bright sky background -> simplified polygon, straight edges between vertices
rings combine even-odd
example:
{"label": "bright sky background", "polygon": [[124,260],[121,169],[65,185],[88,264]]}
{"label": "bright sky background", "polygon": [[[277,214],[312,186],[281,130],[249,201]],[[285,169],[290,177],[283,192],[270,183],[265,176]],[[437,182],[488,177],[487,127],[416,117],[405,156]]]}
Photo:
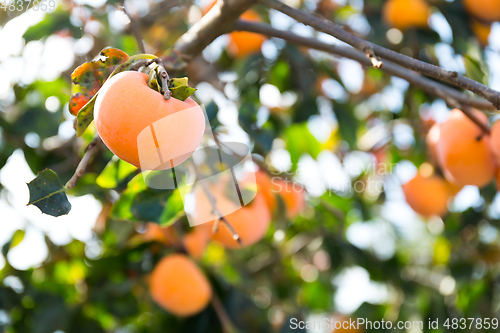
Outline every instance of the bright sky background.
{"label": "bright sky background", "polygon": [[[96,243],[92,228],[102,206],[90,195],[69,198],[73,208],[69,215],[57,219],[43,214],[35,207],[25,205],[28,201],[28,189],[26,184],[35,177],[26,163],[22,153],[19,149],[10,158],[7,164],[0,172],[0,180],[5,187],[0,196],[0,246],[10,239],[15,230],[26,229],[26,236],[22,243],[9,253],[8,260],[15,268],[23,270],[40,265],[48,254],[44,239],[47,235],[54,243],[62,245],[76,239],[89,243]],[[12,86],[18,82],[28,84],[38,79],[50,81],[58,77],[60,73],[74,66],[75,53],[84,55],[92,48],[94,41],[92,34],[96,27],[85,27],[86,34],[79,40],[69,37],[50,36],[45,42],[34,41],[25,44],[22,36],[28,27],[43,19],[44,13],[31,10],[8,22],[0,31],[0,103],[7,104],[14,102]],[[373,221],[356,221],[347,228],[347,238],[353,245],[372,252],[381,259],[390,258],[394,253],[397,240],[404,239],[408,247],[420,252],[423,262],[432,257],[421,248],[431,248],[435,239],[444,229],[440,219],[425,224],[404,201],[401,185],[416,169],[411,162],[400,162],[396,174],[379,180],[385,183],[387,199],[381,208],[381,217]],[[304,183],[311,196],[320,196],[329,190],[346,191],[362,169],[368,168],[371,159],[367,153],[354,151],[348,154],[343,164],[333,152],[325,151],[315,160],[306,154],[300,159],[297,179]],[[355,266],[341,273],[333,282],[339,288],[334,298],[341,312],[352,313],[365,301],[379,303],[389,300],[391,292],[386,286],[374,283],[363,268]],[[227,72],[220,79],[228,82],[224,95],[207,83],[199,83],[197,95],[203,103],[213,99],[220,108],[219,119],[228,129],[227,139],[249,143],[249,138],[237,125],[237,100],[239,93],[233,82],[236,78],[235,73]],[[343,85],[333,79],[326,80],[323,87],[329,98],[343,101],[361,88],[364,76],[361,66],[353,61],[343,59],[337,62],[339,75]],[[389,110],[396,113],[400,111],[408,84],[402,80],[393,77],[389,86],[360,104],[356,109],[356,115],[362,115],[368,110]],[[443,41],[435,47],[441,66],[461,72],[464,71],[460,55],[456,55],[449,44],[453,38],[451,29],[442,15],[437,12],[430,17],[431,27],[438,32]],[[326,98],[318,98],[319,114],[308,121],[308,130],[321,142],[325,141],[338,126],[331,104]],[[263,124],[269,116],[269,107],[293,105],[297,97],[293,92],[280,93],[275,86],[264,84],[260,91],[262,106],[258,114],[259,122]],[[500,90],[500,24],[495,22],[490,39],[490,46],[487,52],[488,65],[491,72],[490,86]],[[313,30],[275,11],[270,11],[270,18],[273,26],[280,29],[289,29],[303,36],[314,36]],[[481,204],[478,188],[470,186],[463,189],[451,205],[452,211],[461,211]],[[274,142],[271,160],[277,169],[285,171],[290,167],[290,156],[281,139]],[[408,125],[402,124],[394,127],[395,144],[401,148],[414,145],[414,133]],[[210,61],[217,59],[228,40],[223,35],[204,51],[203,55]],[[272,38],[263,45],[263,54],[270,61],[275,60],[284,44]],[[426,106],[437,121],[444,121],[449,110],[441,100]],[[73,134],[72,121],[65,105],[65,121],[60,127],[59,138],[67,141]],[[348,23],[358,32],[367,33],[369,28],[363,14],[352,16]],[[119,32],[127,23],[127,18],[112,10],[113,29]],[[490,214],[500,217],[500,197],[497,196],[493,206],[489,208]],[[26,142],[33,145],[43,144],[35,134],[26,137]],[[45,101],[48,110],[56,110],[58,101],[52,99]],[[103,5],[104,0],[80,0],[79,2],[97,6]],[[330,36],[317,34],[322,41],[341,43]],[[325,57],[324,53],[311,51],[312,56],[320,59]],[[349,1],[362,10],[363,0]],[[6,261],[0,253],[0,269]],[[430,247],[421,247],[422,243],[429,243]]]}

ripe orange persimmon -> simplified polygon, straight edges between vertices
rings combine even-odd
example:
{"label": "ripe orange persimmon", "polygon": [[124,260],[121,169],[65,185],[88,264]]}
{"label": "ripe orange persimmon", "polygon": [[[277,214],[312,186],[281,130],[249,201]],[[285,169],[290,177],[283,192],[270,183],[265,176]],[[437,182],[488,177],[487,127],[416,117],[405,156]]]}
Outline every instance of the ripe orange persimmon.
{"label": "ripe orange persimmon", "polygon": [[185,161],[198,146],[204,134],[205,122],[204,114],[200,106],[190,98],[183,101],[173,98],[164,100],[162,95],[147,86],[148,75],[133,71],[127,71],[117,74],[106,81],[100,90],[95,104],[94,117],[97,131],[105,144],[115,155],[139,168],[150,170],[155,169],[167,169],[177,165]]}
{"label": "ripe orange persimmon", "polygon": [[471,28],[481,45],[484,46],[488,45],[490,32],[491,32],[491,24],[486,24],[476,20],[472,20],[471,23]]}
{"label": "ripe orange persimmon", "polygon": [[463,0],[463,4],[466,10],[472,15],[481,20],[489,22],[500,20],[500,1],[496,0]]}
{"label": "ripe orange persimmon", "polygon": [[[260,240],[265,234],[270,224],[271,218],[271,214],[267,205],[265,197],[261,192],[257,192],[254,199],[248,204],[242,207],[237,203],[227,197],[227,191],[228,183],[224,181],[220,181],[210,186],[210,191],[216,203],[218,211],[225,215],[224,218],[230,223],[232,227],[239,236],[244,247],[254,244]],[[221,220],[217,233],[212,234],[212,228],[215,220],[210,222],[201,224],[196,227],[199,228],[210,234],[212,239],[221,243],[226,247],[231,248],[240,248],[241,246],[233,237],[226,224]],[[206,194],[202,188],[198,187],[195,191],[196,203],[197,216],[214,216],[212,205]],[[223,212],[231,212],[226,214]]]}
{"label": "ripe orange persimmon", "polygon": [[426,1],[422,0],[389,0],[384,5],[382,11],[383,20],[390,26],[403,30],[412,27],[418,27],[422,28],[428,26],[429,9],[430,7]]}
{"label": "ripe orange persimmon", "polygon": [[427,133],[426,138],[426,143],[428,156],[429,160],[432,164],[436,165],[437,161],[438,161],[437,156],[437,145],[439,140],[440,132],[440,124],[436,123],[434,123]]}
{"label": "ripe orange persimmon", "polygon": [[170,254],[159,261],[153,270],[149,281],[150,287],[150,293],[154,301],[166,310],[178,316],[188,316],[196,314],[205,308],[208,304],[212,295],[212,290],[211,285],[198,266],[190,259],[186,256],[181,254]]}
{"label": "ripe orange persimmon", "polygon": [[[228,52],[234,57],[239,58],[247,56],[247,55],[259,52],[263,43],[266,39],[263,35],[255,33],[243,31],[235,31],[230,34],[230,41],[228,47]],[[259,22],[261,21],[260,17],[257,12],[252,10],[248,10],[240,16],[240,20]]]}
{"label": "ripe orange persimmon", "polygon": [[138,239],[139,239],[143,242],[157,242],[162,243],[166,245],[175,245],[179,243],[179,239],[175,231],[172,227],[162,227],[155,223],[150,222],[146,224],[146,231],[143,233],[138,235]]}
{"label": "ripe orange persimmon", "polygon": [[402,186],[405,197],[407,202],[414,211],[426,217],[432,216],[434,215],[441,216],[445,214],[447,210],[447,204],[452,194],[450,185],[443,179],[437,176],[424,176],[420,171],[414,178]]}
{"label": "ripe orange persimmon", "polygon": [[273,191],[277,191],[282,198],[285,204],[287,211],[287,217],[292,218],[299,214],[305,207],[305,193],[304,188],[296,183],[279,178],[273,178],[272,181],[273,187]]}
{"label": "ripe orange persimmon", "polygon": [[496,121],[493,125],[491,129],[491,142],[493,151],[498,162],[500,162],[500,121]]}
{"label": "ripe orange persimmon", "polygon": [[334,0],[321,0],[317,3],[316,12],[318,13],[324,17],[331,17],[340,7],[341,9],[341,5]]}
{"label": "ripe orange persimmon", "polygon": [[265,197],[266,203],[268,207],[271,212],[276,208],[277,202],[276,193],[272,191],[273,185],[270,178],[265,171],[259,170],[255,173],[255,177],[257,185],[257,190]]}
{"label": "ripe orange persimmon", "polygon": [[140,239],[141,239],[145,242],[152,242],[154,241],[166,244],[170,243],[169,242],[166,236],[164,228],[161,228],[158,224],[154,223],[147,223],[146,227],[146,231],[142,234],[140,234]]}
{"label": "ripe orange persimmon", "polygon": [[258,170],[255,174],[258,192],[264,196],[268,207],[272,213],[277,207],[277,195],[281,196],[284,202],[288,217],[293,218],[305,208],[305,193],[304,188],[296,183],[277,177],[270,178],[266,172],[262,170]]}
{"label": "ripe orange persimmon", "polygon": [[[482,133],[484,132],[457,108],[451,111],[450,116],[440,127],[440,134],[437,146],[438,161],[445,175],[449,174],[456,183],[460,185],[475,185],[481,187],[489,183],[495,175],[497,167],[492,148],[490,135]],[[487,123],[487,116],[475,109],[475,113],[478,118]]]}
{"label": "ripe orange persimmon", "polygon": [[[263,195],[257,193],[253,201],[248,205],[226,216],[225,217],[240,237],[242,246],[247,246],[255,244],[261,239],[262,239],[270,225],[271,215],[266,203]],[[213,234],[211,238],[230,248],[237,248],[241,247],[238,242],[234,240],[228,228],[225,223],[221,223],[217,233]],[[213,222],[208,224],[212,226]]]}
{"label": "ripe orange persimmon", "polygon": [[208,230],[201,228],[194,228],[191,232],[187,233],[183,238],[182,243],[184,247],[190,255],[192,257],[196,259],[201,259],[210,239],[210,234]]}
{"label": "ripe orange persimmon", "polygon": [[500,168],[498,168],[496,176],[495,186],[496,184],[497,191],[500,191]]}
{"label": "ripe orange persimmon", "polygon": [[[242,31],[234,31],[229,34],[230,40],[227,49],[231,56],[237,58],[241,58],[251,54],[259,52],[263,43],[266,39],[266,37],[260,34],[250,32]],[[241,20],[260,22],[261,20],[259,15],[256,11],[249,9],[240,16]],[[215,5],[217,1],[214,1],[201,10],[203,15],[204,15]]]}

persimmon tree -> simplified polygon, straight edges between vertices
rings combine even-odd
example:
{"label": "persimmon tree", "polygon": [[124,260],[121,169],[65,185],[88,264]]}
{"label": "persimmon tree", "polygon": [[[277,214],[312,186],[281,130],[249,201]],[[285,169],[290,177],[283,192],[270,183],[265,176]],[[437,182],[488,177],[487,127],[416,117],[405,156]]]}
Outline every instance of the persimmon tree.
{"label": "persimmon tree", "polygon": [[[158,1],[142,17],[130,11],[131,3],[109,0],[104,7],[78,6],[66,0],[23,34],[24,41],[43,41],[54,35],[84,39],[83,31],[97,25],[88,58],[79,57],[72,68],[53,81],[13,85],[14,102],[2,102],[0,167],[4,166],[14,151],[21,150],[35,177],[28,185],[29,203],[54,218],[71,213],[71,198],[91,194],[103,207],[94,231],[101,252],[90,256],[85,243],[77,240],[58,246],[46,237],[50,255],[40,266],[20,271],[7,262],[0,275],[4,282],[14,277],[24,288],[3,282],[0,291],[0,327],[9,332],[291,332],[290,319],[307,320],[313,313],[333,318],[402,321],[457,318],[498,318],[499,295],[497,277],[500,250],[498,243],[498,214],[495,210],[500,156],[497,124],[490,130],[500,103],[500,92],[489,87],[486,54],[492,51],[486,37],[500,14],[496,2],[400,0],[353,2],[326,0],[293,3],[276,0],[219,0],[215,3],[193,4],[182,1]],[[237,107],[237,127],[248,141],[255,169],[256,186],[237,190],[256,192],[252,203],[223,217],[220,211],[234,211],[234,203],[227,199],[228,182],[222,181],[193,189],[197,213],[214,214],[218,219],[190,228],[179,189],[150,188],[142,176],[137,143],[139,132],[163,116],[193,108],[194,112],[177,121],[162,139],[172,151],[191,152],[182,158],[167,154],[165,170],[183,164],[203,139],[202,101],[215,146],[223,147],[224,136],[235,129],[225,123],[224,102]],[[351,311],[342,306],[340,281],[353,266],[362,270],[387,293],[382,302],[365,299]],[[57,136],[63,113],[73,121],[74,136],[56,145],[31,145],[26,138],[32,132],[43,142]],[[463,69],[449,70],[444,67],[435,45],[444,43],[462,58]],[[392,165],[412,164],[419,170],[394,191]],[[350,88],[345,73],[347,58],[363,67],[361,88]],[[468,189],[478,189],[479,202],[462,211],[454,206],[453,198]],[[451,42],[429,28],[430,16],[438,16],[453,33]],[[110,30],[111,18],[103,13],[120,12],[130,22],[118,35]],[[395,194],[404,199],[391,204],[412,208],[408,216],[395,216],[387,212]],[[24,231],[18,230],[3,247],[3,256],[23,242]],[[432,111],[436,102],[447,106],[450,118],[439,121]],[[368,229],[381,234],[364,243],[353,233]],[[55,96],[62,104],[49,113],[40,101]],[[319,191],[313,175],[324,160],[328,160]],[[384,93],[389,100],[400,93],[402,101],[397,107],[380,106]],[[410,218],[421,234],[411,237],[403,229]],[[398,127],[411,136],[410,145],[398,142]],[[301,170],[308,160],[316,162],[316,169]],[[276,100],[266,101],[266,89],[272,89]],[[286,156],[287,168],[280,167],[277,156]],[[325,138],[317,129],[318,121],[327,128]],[[4,12],[0,14],[1,21],[17,20]],[[227,36],[227,47],[212,50]],[[229,157],[242,159],[235,150],[228,153]],[[334,183],[345,173],[348,181]]]}

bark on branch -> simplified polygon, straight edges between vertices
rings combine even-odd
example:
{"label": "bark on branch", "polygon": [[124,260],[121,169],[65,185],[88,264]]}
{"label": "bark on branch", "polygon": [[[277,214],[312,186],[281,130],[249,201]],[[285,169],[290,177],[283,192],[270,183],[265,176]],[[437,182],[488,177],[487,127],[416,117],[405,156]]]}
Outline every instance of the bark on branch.
{"label": "bark on branch", "polygon": [[70,189],[74,188],[80,178],[84,173],[91,159],[98,147],[100,141],[102,141],[97,133],[87,147],[84,155],[77,167],[74,174],[68,182],[67,181],[66,188]]}
{"label": "bark on branch", "polygon": [[372,50],[376,56],[382,58],[385,67],[386,59],[394,63],[409,69],[417,71],[423,74],[470,91],[490,101],[498,110],[500,107],[500,92],[494,90],[480,83],[451,71],[442,68],[398,53],[367,41],[346,31],[339,26],[331,22],[301,10],[290,7],[278,0],[259,0],[262,4],[281,12],[293,18],[298,21],[310,26],[317,30],[333,36],[346,43],[365,53]]}
{"label": "bark on branch", "polygon": [[196,55],[202,52],[202,50],[218,37],[231,31],[233,25],[241,14],[257,2],[255,0],[219,0],[212,9],[207,13],[184,34],[179,39],[173,47],[186,55]]}
{"label": "bark on branch", "polygon": [[[278,30],[273,28],[267,24],[244,21],[239,20],[235,24],[234,29],[258,33],[272,37],[283,39],[292,43],[323,51],[354,60],[365,66],[373,66],[373,61],[363,52],[351,47],[328,44],[311,38],[305,38],[288,31]],[[425,77],[413,71],[385,60],[379,69],[391,75],[405,79],[411,84],[419,87],[428,93],[445,99],[445,101],[449,102],[448,96],[453,100],[463,105],[466,105],[481,109],[495,110],[496,108],[489,102],[481,98],[476,98],[449,87],[433,80]],[[453,107],[457,107],[456,103],[450,104]]]}

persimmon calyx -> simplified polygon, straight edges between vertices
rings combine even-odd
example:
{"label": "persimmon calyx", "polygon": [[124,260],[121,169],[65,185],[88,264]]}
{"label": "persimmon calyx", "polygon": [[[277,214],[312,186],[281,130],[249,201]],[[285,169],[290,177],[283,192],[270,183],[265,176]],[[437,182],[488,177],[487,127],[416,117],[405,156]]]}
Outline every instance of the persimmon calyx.
{"label": "persimmon calyx", "polygon": [[194,93],[196,89],[188,86],[188,77],[178,78],[170,78],[164,66],[160,63],[155,65],[154,67],[150,68],[147,84],[150,88],[156,91],[161,94],[166,101],[172,97],[184,101]]}
{"label": "persimmon calyx", "polygon": [[150,69],[149,73],[149,77],[147,83],[150,88],[158,92],[163,95],[164,99],[166,100],[170,99],[171,95],[171,91],[169,89],[169,84],[170,78],[164,66],[160,63],[156,63],[154,67]]}

